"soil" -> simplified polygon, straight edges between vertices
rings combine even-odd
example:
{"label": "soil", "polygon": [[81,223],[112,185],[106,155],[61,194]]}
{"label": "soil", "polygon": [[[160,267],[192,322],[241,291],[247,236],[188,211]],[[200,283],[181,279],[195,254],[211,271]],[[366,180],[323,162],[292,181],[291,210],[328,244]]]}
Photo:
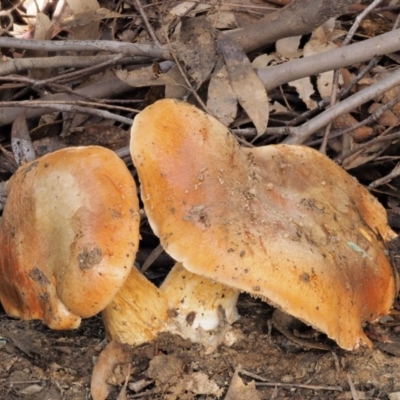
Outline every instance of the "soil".
{"label": "soil", "polygon": [[[231,333],[238,339],[231,347],[222,345],[209,355],[203,347],[169,334],[162,334],[157,341],[129,350],[129,364],[114,366],[106,381],[111,384],[108,399],[209,399],[224,398],[245,400],[250,399],[385,399],[397,399],[400,392],[400,340],[396,338],[397,325],[400,319],[396,313],[375,325],[367,327],[367,332],[374,341],[374,349],[362,349],[351,353],[340,349],[321,335],[315,340],[328,346],[329,350],[308,349],[290,340],[271,327],[272,308],[265,304],[246,295],[242,295],[237,306],[242,318],[233,325]],[[0,319],[0,398],[5,400],[18,399],[45,400],[76,400],[91,399],[90,383],[94,364],[107,343],[100,316],[83,321],[81,327],[74,331],[51,331],[37,321],[17,321],[1,313]]]}

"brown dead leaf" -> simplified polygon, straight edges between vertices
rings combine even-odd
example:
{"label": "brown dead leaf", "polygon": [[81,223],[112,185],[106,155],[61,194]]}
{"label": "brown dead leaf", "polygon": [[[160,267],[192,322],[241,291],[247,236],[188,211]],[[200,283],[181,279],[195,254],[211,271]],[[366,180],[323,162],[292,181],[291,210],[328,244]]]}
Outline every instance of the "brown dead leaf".
{"label": "brown dead leaf", "polygon": [[[349,134],[357,144],[365,141],[370,138],[373,134],[373,129],[368,126],[361,126],[349,132]],[[350,113],[346,113],[341,115],[335,119],[332,123],[333,129],[344,129],[349,128],[354,125],[358,123],[358,122]]]}
{"label": "brown dead leaf", "polygon": [[235,13],[232,11],[223,11],[217,10],[217,11],[208,15],[207,18],[212,24],[215,28],[220,29],[232,29],[239,28],[239,25],[236,19]]}
{"label": "brown dead leaf", "polygon": [[291,37],[279,39],[276,43],[276,51],[285,58],[289,60],[293,59],[298,58],[302,55],[302,51],[299,48],[300,44],[301,36],[291,36]]}
{"label": "brown dead leaf", "polygon": [[237,97],[231,86],[227,69],[225,65],[220,62],[217,65],[211,77],[208,90],[207,107],[213,116],[215,117],[226,126],[228,126],[235,120],[237,113]]}
{"label": "brown dead leaf", "polygon": [[245,53],[236,41],[226,35],[221,34],[218,38],[218,44],[219,50],[224,58],[232,88],[236,94],[239,102],[250,118],[255,126],[257,131],[257,135],[255,139],[263,134],[268,125],[269,109],[268,99],[265,87],[253,68]]}
{"label": "brown dead leaf", "polygon": [[71,15],[64,17],[60,22],[60,26],[65,27],[69,27],[82,26],[90,23],[94,21],[99,21],[103,19],[120,18],[124,17],[125,19],[128,15],[123,15],[119,13],[109,10],[105,8],[98,8],[100,9],[90,11],[88,12]]}
{"label": "brown dead leaf", "polygon": [[212,395],[218,398],[222,395],[223,391],[219,387],[214,380],[210,379],[204,372],[184,373],[185,367],[188,360],[174,355],[168,355],[160,354],[153,358],[150,362],[148,373],[149,378],[154,379],[157,383],[156,387],[158,392],[162,392],[164,400],[185,400],[193,399],[195,395]]}
{"label": "brown dead leaf", "polygon": [[172,85],[168,83],[165,87],[165,97],[168,98],[182,99],[190,93],[187,88],[187,84],[185,78],[182,74],[178,66],[174,65],[166,74],[167,78],[170,78],[176,83]]}
{"label": "brown dead leaf", "polygon": [[[97,18],[91,20],[87,18],[85,19],[80,18],[81,15],[95,14],[100,8],[99,4],[97,0],[67,0],[67,1],[59,17],[58,22],[59,24],[71,17],[71,25],[66,24],[63,26],[73,32],[69,35],[71,39],[78,40],[80,39],[85,40],[91,40],[98,39],[99,35],[100,20]],[[74,21],[79,19],[80,23],[77,25]]]}
{"label": "brown dead leaf", "polygon": [[[395,126],[399,123],[399,119],[391,110],[387,110],[382,113],[382,114],[378,119],[378,123],[383,126],[387,127],[391,126]],[[378,111],[382,106],[382,105],[378,103],[374,103],[369,107],[368,111],[371,115],[372,114]]]}
{"label": "brown dead leaf", "polygon": [[180,39],[175,47],[179,59],[183,61],[190,77],[196,82],[198,87],[208,79],[214,67],[216,60],[217,46],[215,40],[216,36],[216,32],[208,20],[204,17],[190,18],[186,17],[182,19],[182,25],[180,31]]}
{"label": "brown dead leaf", "polygon": [[101,353],[93,369],[91,381],[91,393],[94,400],[105,400],[109,394],[111,386],[107,382],[115,369],[118,365],[130,363],[130,346],[125,344],[121,344],[112,340]]}
{"label": "brown dead leaf", "polygon": [[257,390],[253,381],[246,385],[243,381],[239,376],[241,369],[240,364],[236,369],[227,393],[225,399],[226,400],[261,400],[261,395]]}
{"label": "brown dead leaf", "polygon": [[140,69],[131,71],[121,70],[117,70],[115,73],[118,78],[122,81],[131,86],[136,87],[156,86],[165,85],[180,85],[171,76],[164,73],[159,73],[155,71],[153,67],[145,67]]}
{"label": "brown dead leaf", "polygon": [[[324,31],[323,27],[319,27],[313,32],[311,37],[308,43],[304,47],[304,57],[305,57],[335,49],[339,46],[333,43],[330,39],[329,33]],[[317,76],[317,84],[318,90],[322,98],[330,97],[332,91],[333,75],[334,71],[328,71],[323,73],[322,73]]]}

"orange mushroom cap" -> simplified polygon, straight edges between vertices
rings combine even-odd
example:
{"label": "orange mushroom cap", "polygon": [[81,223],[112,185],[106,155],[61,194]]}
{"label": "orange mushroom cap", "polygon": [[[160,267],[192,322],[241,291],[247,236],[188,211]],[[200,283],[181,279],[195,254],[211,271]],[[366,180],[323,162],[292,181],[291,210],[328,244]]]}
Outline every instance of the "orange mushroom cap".
{"label": "orange mushroom cap", "polygon": [[261,298],[322,331],[345,349],[353,349],[361,344],[372,345],[362,329],[363,324],[388,313],[396,294],[396,275],[388,258],[384,242],[395,236],[387,224],[386,213],[376,199],[352,177],[328,158],[314,150],[303,146],[277,145],[243,150],[224,126],[212,117],[185,103],[172,100],[160,100],[136,116],[131,133],[131,154],[141,182],[141,194],[150,224],[168,253],[190,271]]}
{"label": "orange mushroom cap", "polygon": [[123,162],[111,151],[101,147],[93,146],[63,149],[44,156],[19,168],[8,183],[8,197],[0,223],[0,300],[5,310],[9,315],[25,319],[40,319],[52,329],[71,329],[79,326],[81,319],[93,316],[107,306],[126,280],[131,271],[139,240],[139,209],[134,180]]}

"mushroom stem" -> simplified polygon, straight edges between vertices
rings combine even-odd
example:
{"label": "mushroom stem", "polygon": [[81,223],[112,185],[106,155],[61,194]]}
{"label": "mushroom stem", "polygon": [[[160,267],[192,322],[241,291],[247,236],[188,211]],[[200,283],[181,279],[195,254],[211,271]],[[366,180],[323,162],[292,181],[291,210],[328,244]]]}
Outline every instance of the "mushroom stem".
{"label": "mushroom stem", "polygon": [[108,339],[132,345],[138,345],[152,340],[161,332],[165,330],[169,317],[167,300],[163,293],[150,281],[134,267],[124,285],[115,296],[110,304],[102,312],[104,324]]}
{"label": "mushroom stem", "polygon": [[191,273],[184,268],[181,263],[176,263],[159,289],[135,268],[132,271],[124,285],[116,295],[112,301],[102,312],[105,329],[109,339],[136,346],[156,338],[160,332],[169,332],[178,335],[193,342],[205,344],[208,348],[210,342],[210,336],[208,332],[212,330],[217,332],[222,318],[231,324],[239,318],[236,308],[236,304],[239,292],[206,278]]}
{"label": "mushroom stem", "polygon": [[209,331],[217,329],[222,319],[226,320],[230,324],[236,321],[239,317],[236,306],[237,300],[240,292],[205,277],[194,274],[185,269],[181,263],[176,263],[161,286],[160,291],[164,294],[168,301],[171,317],[168,330],[177,334],[194,342],[202,342],[203,331]]}

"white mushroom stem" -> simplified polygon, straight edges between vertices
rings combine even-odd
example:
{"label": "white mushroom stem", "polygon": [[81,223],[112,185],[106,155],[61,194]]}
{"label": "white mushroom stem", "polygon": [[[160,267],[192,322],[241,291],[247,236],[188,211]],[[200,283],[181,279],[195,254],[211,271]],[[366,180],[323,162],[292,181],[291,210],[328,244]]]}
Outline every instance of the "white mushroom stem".
{"label": "white mushroom stem", "polygon": [[135,268],[132,271],[124,285],[116,295],[111,303],[103,312],[103,319],[108,339],[136,346],[155,339],[160,332],[170,332],[197,343],[201,343],[207,347],[214,349],[220,342],[224,342],[227,331],[224,322],[231,324],[239,318],[236,307],[239,292],[201,276],[191,273],[184,268],[181,263],[177,263],[173,268],[159,289]]}
{"label": "white mushroom stem", "polygon": [[236,321],[239,317],[236,306],[237,300],[240,292],[204,277],[192,273],[185,269],[181,263],[176,263],[172,270],[168,275],[159,290],[167,297],[170,310],[170,318],[168,330],[194,342],[203,342],[203,332],[217,329],[220,324],[224,320],[231,324]]}

